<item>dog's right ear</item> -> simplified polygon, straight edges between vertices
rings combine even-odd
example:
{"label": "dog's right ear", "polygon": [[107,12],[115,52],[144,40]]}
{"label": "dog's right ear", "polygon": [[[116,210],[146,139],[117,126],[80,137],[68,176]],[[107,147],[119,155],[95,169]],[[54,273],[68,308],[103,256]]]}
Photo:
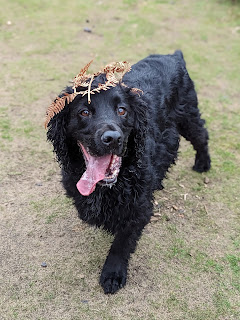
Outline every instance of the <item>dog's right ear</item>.
{"label": "dog's right ear", "polygon": [[[67,136],[67,132],[66,131],[69,119],[69,115],[70,105],[66,104],[64,108],[58,113],[54,115],[52,119],[49,122],[47,126],[47,140],[51,142],[53,146],[53,150],[56,154],[56,158],[60,165],[65,171],[69,171],[71,162],[70,159],[70,155],[69,151],[71,142]],[[71,88],[67,87],[65,91],[66,93],[70,93]],[[64,95],[64,91],[60,96],[58,97],[62,97]]]}
{"label": "dog's right ear", "polygon": [[134,123],[133,133],[134,137],[135,149],[137,159],[139,160],[143,157],[145,147],[147,130],[148,126],[148,115],[147,110],[148,110],[146,102],[142,99],[140,94],[139,93],[135,91],[130,89],[126,89],[128,94],[128,100],[132,110],[134,111],[135,118]]}

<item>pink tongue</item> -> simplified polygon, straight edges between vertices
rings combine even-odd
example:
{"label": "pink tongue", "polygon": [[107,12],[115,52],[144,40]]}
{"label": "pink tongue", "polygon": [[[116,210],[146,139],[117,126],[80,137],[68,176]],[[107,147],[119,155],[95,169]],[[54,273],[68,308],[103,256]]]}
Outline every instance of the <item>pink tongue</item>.
{"label": "pink tongue", "polygon": [[106,171],[110,163],[111,159],[111,155],[107,155],[100,157],[93,157],[88,154],[87,156],[88,160],[88,163],[86,171],[84,173],[81,178],[76,185],[78,190],[82,195],[87,196],[91,194],[95,189],[97,182],[104,179],[105,177]]}

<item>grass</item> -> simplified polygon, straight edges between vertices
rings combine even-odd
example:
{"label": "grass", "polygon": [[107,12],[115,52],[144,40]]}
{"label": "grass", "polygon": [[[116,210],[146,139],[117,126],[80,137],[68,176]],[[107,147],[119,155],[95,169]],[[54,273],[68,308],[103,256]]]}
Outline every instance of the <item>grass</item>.
{"label": "grass", "polygon": [[0,110],[1,111],[0,124],[0,134],[2,139],[6,139],[7,140],[12,141],[11,130],[11,123],[9,118],[7,114],[7,108],[2,107]]}
{"label": "grass", "polygon": [[[218,320],[239,319],[240,315],[240,197],[240,146],[239,139],[240,125],[239,106],[240,10],[239,1],[207,0],[190,1],[150,0],[145,1],[125,0],[117,2],[103,1],[74,1],[70,3],[57,0],[51,2],[31,0],[0,2],[4,9],[0,13],[1,68],[0,73],[1,86],[0,119],[0,214],[2,251],[0,265],[0,305],[2,319],[125,319]],[[104,296],[98,282],[98,276],[113,237],[101,231],[87,227],[78,220],[72,203],[65,196],[60,184],[59,169],[52,155],[51,148],[45,141],[44,114],[48,105],[90,59],[95,58],[90,71],[94,71],[110,61],[129,60],[132,64],[151,53],[170,53],[180,48],[184,53],[190,75],[194,80],[198,93],[199,105],[210,134],[210,148],[212,159],[212,168],[209,173],[200,175],[191,171],[194,155],[192,147],[182,140],[178,164],[171,171],[165,183],[165,190],[156,193],[156,200],[160,205],[160,219],[146,228],[136,252],[131,259],[129,279],[126,288],[114,296]],[[83,32],[84,27],[91,27],[92,33]],[[47,264],[46,269],[40,266],[44,260]],[[206,176],[210,182],[205,183]]]}

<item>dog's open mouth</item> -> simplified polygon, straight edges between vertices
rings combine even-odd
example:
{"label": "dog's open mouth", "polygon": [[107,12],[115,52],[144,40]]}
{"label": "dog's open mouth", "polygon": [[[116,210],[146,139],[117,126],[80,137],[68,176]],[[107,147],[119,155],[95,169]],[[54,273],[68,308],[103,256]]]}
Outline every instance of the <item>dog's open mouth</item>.
{"label": "dog's open mouth", "polygon": [[95,157],[90,154],[83,146],[79,141],[78,143],[84,156],[85,161],[86,165],[86,170],[80,179],[77,184],[77,189],[82,195],[87,196],[91,194],[95,189],[97,183],[111,187],[117,180],[120,169],[122,158],[112,154],[106,155],[99,157]]}

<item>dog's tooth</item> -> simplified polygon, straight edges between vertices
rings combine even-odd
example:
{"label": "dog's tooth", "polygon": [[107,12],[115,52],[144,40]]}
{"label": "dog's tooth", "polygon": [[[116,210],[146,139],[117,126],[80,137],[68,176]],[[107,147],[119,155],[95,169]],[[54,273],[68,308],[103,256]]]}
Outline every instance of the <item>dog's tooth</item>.
{"label": "dog's tooth", "polygon": [[113,169],[115,167],[116,163],[116,161],[114,159],[113,162],[111,164],[110,168]]}

